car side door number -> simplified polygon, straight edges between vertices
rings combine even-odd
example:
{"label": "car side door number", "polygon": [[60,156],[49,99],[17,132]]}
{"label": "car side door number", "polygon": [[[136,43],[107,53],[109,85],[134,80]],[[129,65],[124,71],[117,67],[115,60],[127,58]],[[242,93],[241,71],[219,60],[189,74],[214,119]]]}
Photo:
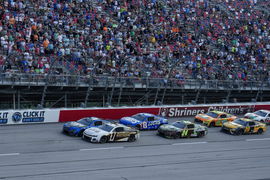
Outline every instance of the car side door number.
{"label": "car side door number", "polygon": [[145,120],[142,124],[143,129],[144,128],[147,128],[147,122]]}
{"label": "car side door number", "polygon": [[110,141],[114,141],[115,138],[117,134],[118,133],[114,132],[110,135]]}

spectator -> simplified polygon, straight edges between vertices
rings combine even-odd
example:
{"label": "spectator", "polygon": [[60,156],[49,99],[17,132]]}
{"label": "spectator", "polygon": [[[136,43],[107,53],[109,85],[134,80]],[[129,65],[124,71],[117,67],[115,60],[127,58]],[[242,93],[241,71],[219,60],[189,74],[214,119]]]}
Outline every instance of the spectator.
{"label": "spectator", "polygon": [[36,1],[28,0],[4,0],[0,5],[0,44],[1,54],[7,54],[17,53],[17,59],[13,58],[14,64],[18,65],[24,73],[47,73],[52,66],[52,60],[56,59],[58,64],[62,64],[64,68],[71,72],[76,72],[81,75],[87,75],[90,69],[95,71],[96,75],[113,75],[117,73],[121,76],[130,77],[146,77],[148,71],[150,77],[167,79],[168,73],[172,66],[177,73],[172,76],[181,81],[188,78],[203,80],[240,80],[244,81],[269,79],[269,74],[261,77],[260,73],[269,71],[269,54],[270,50],[269,39],[269,15],[263,11],[258,10],[263,7],[269,10],[270,6],[269,1],[251,1],[237,0],[233,1],[207,0],[194,1],[186,0],[178,1],[174,0],[168,1],[154,0],[134,1],[114,0],[71,0],[67,1],[57,0],[40,0]]}

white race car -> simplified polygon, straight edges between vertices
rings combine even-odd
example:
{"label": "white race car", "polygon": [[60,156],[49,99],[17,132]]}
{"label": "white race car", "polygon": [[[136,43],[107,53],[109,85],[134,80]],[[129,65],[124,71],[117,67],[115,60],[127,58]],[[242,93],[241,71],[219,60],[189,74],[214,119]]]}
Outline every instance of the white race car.
{"label": "white race car", "polygon": [[127,141],[132,142],[138,139],[139,139],[139,131],[130,127],[117,123],[108,123],[98,127],[92,127],[85,130],[83,134],[82,138],[91,142],[96,142],[103,143],[117,141]]}
{"label": "white race car", "polygon": [[260,110],[256,111],[252,113],[247,113],[243,116],[246,118],[258,121],[263,122],[267,124],[270,124],[270,111],[268,110]]}

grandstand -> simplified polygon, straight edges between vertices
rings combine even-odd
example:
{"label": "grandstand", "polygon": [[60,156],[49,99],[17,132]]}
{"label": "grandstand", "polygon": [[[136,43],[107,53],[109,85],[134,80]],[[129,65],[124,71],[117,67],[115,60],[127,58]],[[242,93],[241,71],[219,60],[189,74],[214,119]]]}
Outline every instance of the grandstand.
{"label": "grandstand", "polygon": [[0,104],[0,109],[9,109],[53,107],[78,107],[169,104],[210,103],[265,101],[270,101],[270,30],[269,1],[263,0],[180,0],[60,0],[2,0],[0,4],[0,71],[1,75]]}

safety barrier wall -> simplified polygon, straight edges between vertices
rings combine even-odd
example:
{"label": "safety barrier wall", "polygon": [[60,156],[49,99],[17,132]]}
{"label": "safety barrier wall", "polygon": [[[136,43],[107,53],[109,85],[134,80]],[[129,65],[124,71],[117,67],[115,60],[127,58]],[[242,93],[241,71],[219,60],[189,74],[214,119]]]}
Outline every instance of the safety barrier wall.
{"label": "safety barrier wall", "polygon": [[166,106],[128,107],[121,107],[94,108],[84,109],[80,108],[74,109],[52,109],[30,110],[14,110],[0,111],[0,125],[11,124],[24,124],[39,123],[60,122],[75,121],[81,118],[85,117],[89,117],[93,116],[108,119],[116,120],[122,117],[126,116],[130,116],[134,114],[143,112],[150,113],[167,117],[183,117],[194,116],[199,113],[205,113],[212,110],[218,110],[227,112],[232,114],[239,115],[243,114],[247,112],[252,112],[261,109],[270,110],[270,102],[263,103],[251,103],[227,104],[223,105],[219,104],[201,105],[184,105]]}
{"label": "safety barrier wall", "polygon": [[194,116],[199,113],[205,113],[211,110],[218,110],[227,112],[233,114],[238,115],[243,114],[247,112],[252,112],[261,109],[270,110],[270,102],[265,103],[252,103],[232,104],[220,105],[222,104],[200,105],[192,105],[170,106],[165,106],[143,107],[139,107],[111,108],[89,109],[85,109],[61,110],[60,113],[59,122],[75,121],[83,117],[92,116],[98,117],[106,119],[113,119],[115,120],[125,116],[130,116],[134,114],[142,112],[155,114],[167,117],[183,117]]}

